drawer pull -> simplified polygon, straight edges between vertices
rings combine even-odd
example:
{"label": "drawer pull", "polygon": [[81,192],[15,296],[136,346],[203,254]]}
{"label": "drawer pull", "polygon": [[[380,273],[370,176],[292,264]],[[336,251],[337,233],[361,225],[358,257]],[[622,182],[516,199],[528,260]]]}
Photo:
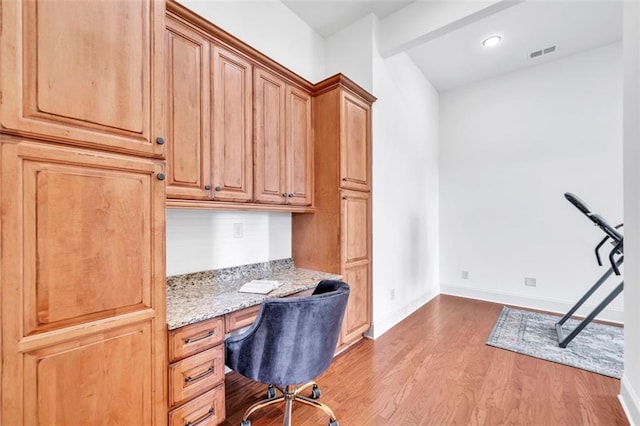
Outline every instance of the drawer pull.
{"label": "drawer pull", "polygon": [[198,380],[214,373],[214,367],[210,366],[207,370],[195,376],[191,377],[192,376],[188,376],[183,380],[188,383]]}
{"label": "drawer pull", "polygon": [[204,334],[204,335],[192,338],[188,338],[184,339],[184,343],[187,344],[193,343],[198,341],[203,340],[214,335],[215,334],[215,330],[211,330]]}
{"label": "drawer pull", "polygon": [[210,408],[208,412],[205,415],[193,422],[190,421],[185,423],[184,426],[195,426],[203,422],[207,419],[213,416],[215,412],[213,408]]}

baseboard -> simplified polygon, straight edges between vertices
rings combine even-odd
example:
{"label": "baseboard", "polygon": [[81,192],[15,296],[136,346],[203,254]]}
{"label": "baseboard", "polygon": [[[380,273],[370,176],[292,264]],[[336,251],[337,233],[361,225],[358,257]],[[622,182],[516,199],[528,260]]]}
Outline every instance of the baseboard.
{"label": "baseboard", "polygon": [[[485,289],[473,288],[441,284],[440,293],[445,294],[476,299],[539,310],[563,314],[573,307],[573,303],[569,303],[562,301],[543,298],[534,298],[503,292]],[[598,319],[621,324],[625,321],[622,309],[615,309],[605,308],[598,317]],[[596,306],[586,304],[576,313],[579,315],[586,315]]]}
{"label": "baseboard", "polygon": [[[381,336],[387,331],[416,311],[418,309],[427,303],[439,294],[435,289],[433,292],[426,293],[420,297],[413,300],[413,302],[402,307],[385,318],[379,319],[372,322],[371,328],[365,333],[365,337],[372,339],[376,339]],[[384,326],[380,326],[381,323]]]}
{"label": "baseboard", "polygon": [[630,386],[627,378],[623,375],[621,382],[621,389],[620,394],[618,397],[624,411],[631,426],[635,426],[640,425],[640,399],[638,396]]}

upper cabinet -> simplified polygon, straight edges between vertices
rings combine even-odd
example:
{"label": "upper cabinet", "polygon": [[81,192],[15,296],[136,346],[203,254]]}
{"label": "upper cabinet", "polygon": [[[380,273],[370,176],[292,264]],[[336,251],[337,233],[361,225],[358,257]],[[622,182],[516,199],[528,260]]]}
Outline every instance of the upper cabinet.
{"label": "upper cabinet", "polygon": [[370,181],[371,177],[371,148],[369,143],[371,124],[371,105],[363,100],[346,91],[340,91],[340,136],[341,140],[340,163],[341,187],[349,189],[368,191],[371,187]]}
{"label": "upper cabinet", "polygon": [[312,204],[312,188],[313,178],[312,174],[313,148],[311,114],[311,97],[309,93],[287,83],[282,79],[264,69],[256,68],[254,74],[254,103],[255,113],[254,117],[255,137],[255,202],[307,206]]}
{"label": "upper cabinet", "polygon": [[313,203],[313,172],[312,85],[303,79],[177,3],[167,2],[166,46],[167,100],[167,194],[169,207],[310,211]]}
{"label": "upper cabinet", "polygon": [[212,133],[212,198],[216,200],[246,202],[251,201],[252,197],[253,156],[252,151],[252,66],[247,60],[220,47],[214,45],[212,51],[212,92],[213,110],[210,117]]}
{"label": "upper cabinet", "polygon": [[1,132],[68,144],[85,146],[155,157],[164,156],[163,136],[154,131],[164,125],[161,121],[164,86],[163,69],[163,56],[164,2],[123,1],[111,2],[63,2],[14,0],[2,3],[1,25],[2,31],[0,50],[17,54],[3,54],[0,60],[1,78],[0,128]]}
{"label": "upper cabinet", "polygon": [[204,187],[210,184],[210,119],[210,57],[208,41],[196,31],[167,16],[166,45],[165,49],[167,90],[166,101],[167,107],[166,111],[167,119],[166,127],[167,149],[167,197],[192,199],[209,199],[209,191]]}

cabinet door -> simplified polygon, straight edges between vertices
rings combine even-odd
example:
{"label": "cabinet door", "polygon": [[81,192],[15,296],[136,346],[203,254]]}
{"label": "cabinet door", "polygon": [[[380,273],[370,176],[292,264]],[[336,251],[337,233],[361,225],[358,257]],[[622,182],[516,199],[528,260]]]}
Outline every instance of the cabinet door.
{"label": "cabinet door", "polygon": [[89,424],[118,423],[151,424],[165,420],[166,328],[164,274],[164,184],[157,179],[163,167],[154,161],[30,142],[0,143],[1,155],[0,189],[2,208],[1,308],[3,345],[2,396],[2,420],[4,424]]}
{"label": "cabinet door", "polygon": [[247,60],[220,47],[214,45],[212,49],[213,109],[211,129],[213,129],[212,152],[212,196],[215,200],[246,202],[251,201],[253,192],[252,188],[253,182],[252,170],[253,166],[252,139],[252,66]]}
{"label": "cabinet door", "polygon": [[288,204],[299,205],[311,205],[313,197],[313,144],[311,128],[312,122],[311,95],[293,86],[287,86],[286,96],[286,114],[287,118],[286,127],[287,180],[286,191]]}
{"label": "cabinet door", "polygon": [[0,119],[2,132],[85,146],[100,147],[114,151],[162,157],[165,149],[154,141],[164,127],[162,111],[164,77],[163,58],[164,2],[131,0],[94,2],[84,1],[16,1],[2,1],[0,85],[2,96]]}
{"label": "cabinet door", "polygon": [[371,158],[370,136],[371,128],[371,108],[368,103],[348,92],[342,90],[341,94],[340,123],[340,136],[341,140],[340,151],[340,161],[341,187],[345,188],[365,191],[370,190],[370,180],[371,174],[370,170]]}
{"label": "cabinet door", "polygon": [[209,42],[196,31],[168,17],[167,21],[165,58],[166,62],[167,92],[166,131],[167,153],[167,194],[168,198],[209,199],[211,178],[210,169],[210,97],[209,78],[210,66]]}
{"label": "cabinet door", "polygon": [[286,202],[285,181],[286,170],[285,151],[285,98],[286,86],[284,81],[272,74],[256,67],[254,79],[254,102],[255,108],[254,123],[255,141],[254,198],[256,202],[282,204]]}
{"label": "cabinet door", "polygon": [[351,287],[350,295],[343,325],[342,338],[343,343],[347,344],[360,338],[362,334],[370,327],[371,297],[371,280],[370,276],[371,254],[371,231],[370,194],[365,192],[342,190],[341,218],[342,238],[342,274],[345,280]]}

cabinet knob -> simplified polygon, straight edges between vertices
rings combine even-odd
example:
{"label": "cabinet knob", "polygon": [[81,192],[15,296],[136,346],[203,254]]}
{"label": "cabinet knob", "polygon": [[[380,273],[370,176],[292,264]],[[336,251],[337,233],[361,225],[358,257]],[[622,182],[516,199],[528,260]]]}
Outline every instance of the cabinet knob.
{"label": "cabinet knob", "polygon": [[217,192],[221,191],[221,187],[219,186],[217,186],[213,189]]}
{"label": "cabinet knob", "polygon": [[157,137],[156,139],[156,143],[159,145],[163,145],[165,142],[164,138],[162,137]]}
{"label": "cabinet knob", "polygon": [[289,198],[293,198],[294,194],[293,193],[289,193],[288,196]]}
{"label": "cabinet knob", "polygon": [[343,176],[342,181],[347,181],[347,179],[348,178],[344,177]]}
{"label": "cabinet knob", "polygon": [[287,197],[287,193],[282,193],[282,197]]}
{"label": "cabinet knob", "polygon": [[157,175],[157,179],[161,181],[165,180],[165,174],[163,173],[158,173]]}
{"label": "cabinet knob", "polygon": [[209,190],[211,189],[211,185],[208,184],[204,186],[204,189],[208,191]]}

